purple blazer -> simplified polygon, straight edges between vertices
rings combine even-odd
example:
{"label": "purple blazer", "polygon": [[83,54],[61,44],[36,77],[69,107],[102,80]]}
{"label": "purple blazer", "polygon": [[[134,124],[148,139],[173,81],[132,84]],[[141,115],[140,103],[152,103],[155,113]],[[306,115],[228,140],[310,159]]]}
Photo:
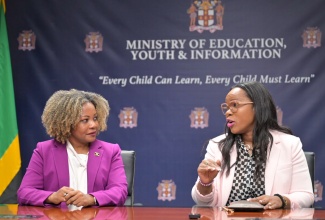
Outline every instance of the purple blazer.
{"label": "purple blazer", "polygon": [[[39,142],[33,154],[24,177],[17,193],[18,199],[18,203],[22,205],[47,206],[44,202],[50,194],[65,186],[69,187],[69,173],[68,156],[65,143],[64,145],[54,140],[47,140],[49,141]],[[88,182],[87,180],[88,190],[88,194],[95,196],[100,206],[114,205],[123,206],[127,196],[127,181],[121,154],[121,150],[118,144],[113,144],[98,140],[95,140],[90,146],[88,158],[87,172]],[[65,202],[58,205],[65,207]]]}

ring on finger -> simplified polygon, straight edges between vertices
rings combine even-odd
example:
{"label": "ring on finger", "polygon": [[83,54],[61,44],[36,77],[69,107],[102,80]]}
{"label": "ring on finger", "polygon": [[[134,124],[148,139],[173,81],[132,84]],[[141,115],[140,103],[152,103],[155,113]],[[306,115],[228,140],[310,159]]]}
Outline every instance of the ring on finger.
{"label": "ring on finger", "polygon": [[207,165],[209,165],[209,163],[207,162],[204,163]]}
{"label": "ring on finger", "polygon": [[64,197],[67,196],[68,193],[64,193],[63,197],[64,195]]}

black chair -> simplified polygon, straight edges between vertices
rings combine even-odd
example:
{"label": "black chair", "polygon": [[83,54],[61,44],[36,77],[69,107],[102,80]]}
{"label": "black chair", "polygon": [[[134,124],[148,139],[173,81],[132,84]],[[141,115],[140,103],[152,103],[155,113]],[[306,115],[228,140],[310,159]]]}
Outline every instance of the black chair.
{"label": "black chair", "polygon": [[[315,168],[315,153],[313,152],[305,152],[304,151],[307,162],[311,178],[313,191],[314,193],[314,184]],[[313,208],[313,205],[310,207]]]}
{"label": "black chair", "polygon": [[123,150],[122,149],[121,154],[124,165],[126,175],[127,179],[128,187],[128,193],[127,198],[124,205],[127,206],[133,206],[134,204],[134,185],[135,167],[135,160],[136,156],[135,151],[131,151]]}
{"label": "black chair", "polygon": [[304,152],[306,157],[307,162],[310,174],[313,188],[313,192],[314,190],[314,184],[315,168],[315,153],[313,152]]}

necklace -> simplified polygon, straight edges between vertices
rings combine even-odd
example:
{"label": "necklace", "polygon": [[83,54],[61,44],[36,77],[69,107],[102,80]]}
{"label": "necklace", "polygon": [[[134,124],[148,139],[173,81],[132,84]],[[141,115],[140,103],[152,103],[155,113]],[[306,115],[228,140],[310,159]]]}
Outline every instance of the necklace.
{"label": "necklace", "polygon": [[252,147],[248,144],[244,144],[244,146],[248,149],[246,150],[251,151],[252,149]]}
{"label": "necklace", "polygon": [[70,152],[71,156],[73,156],[75,158],[75,162],[77,162],[79,167],[87,167],[88,156],[88,152],[87,154],[78,154],[73,147],[69,141],[67,145],[68,155]]}
{"label": "necklace", "polygon": [[247,149],[247,151],[252,151],[253,150],[253,146],[252,148],[249,144],[246,144],[242,141],[239,143]]}

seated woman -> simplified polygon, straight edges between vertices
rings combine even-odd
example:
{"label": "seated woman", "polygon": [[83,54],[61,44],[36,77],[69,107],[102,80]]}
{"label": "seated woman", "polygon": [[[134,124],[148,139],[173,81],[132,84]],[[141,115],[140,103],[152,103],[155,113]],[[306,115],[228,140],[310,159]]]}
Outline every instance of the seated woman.
{"label": "seated woman", "polygon": [[110,205],[123,206],[127,196],[127,182],[121,155],[121,150],[118,144],[112,144],[97,139],[97,135],[102,131],[106,130],[107,126],[106,124],[109,113],[109,106],[107,100],[97,94],[73,89],[68,91],[58,91],[53,94],[47,102],[43,112],[42,119],[43,124],[47,132],[53,139],[38,143],[34,151],[25,175],[17,193],[19,205],[50,206],[64,206],[69,205],[69,207],[80,208],[88,206],[106,206]]}
{"label": "seated woman", "polygon": [[219,136],[209,141],[204,160],[198,165],[198,179],[192,189],[192,198],[198,205],[221,206],[228,205],[232,202],[242,200],[257,202],[264,205],[264,209],[295,208],[310,207],[314,202],[314,197],[310,175],[300,139],[292,134],[291,130],[278,124],[276,107],[270,94],[264,86],[256,81],[235,85],[227,95],[221,108],[226,118],[225,134]]}

